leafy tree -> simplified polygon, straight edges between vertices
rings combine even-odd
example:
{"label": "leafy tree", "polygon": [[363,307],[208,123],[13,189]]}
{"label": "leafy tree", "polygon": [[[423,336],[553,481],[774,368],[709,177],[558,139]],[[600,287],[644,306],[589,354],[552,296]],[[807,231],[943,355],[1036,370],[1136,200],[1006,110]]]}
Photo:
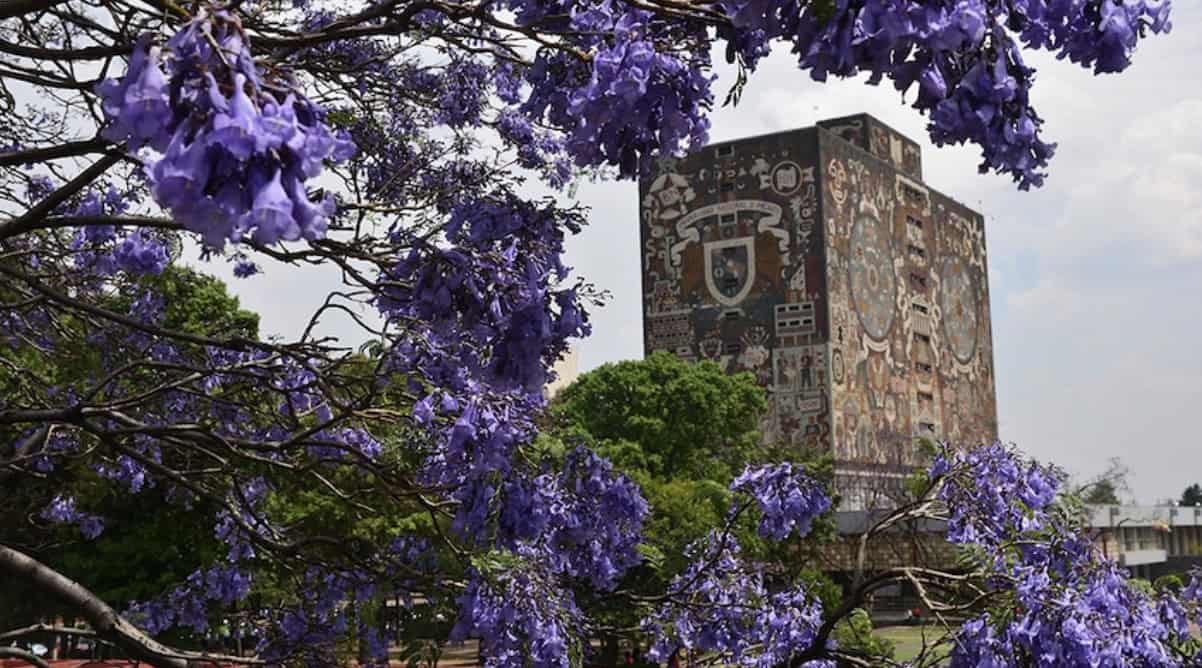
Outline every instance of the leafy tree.
{"label": "leafy tree", "polygon": [[1118,458],[1112,458],[1104,471],[1076,487],[1075,493],[1084,503],[1108,505],[1121,505],[1119,491],[1129,491],[1128,479],[1129,471],[1125,464]]}
{"label": "leafy tree", "polygon": [[1184,489],[1180,502],[1180,506],[1197,506],[1202,505],[1202,486],[1197,483],[1193,483]]}
{"label": "leafy tree", "polygon": [[[582,439],[640,485],[649,506],[642,547],[648,568],[636,569],[623,583],[623,587],[652,598],[666,583],[689,566],[688,547],[725,528],[732,499],[731,480],[748,465],[787,461],[802,465],[807,474],[829,488],[833,478],[833,460],[827,455],[763,446],[758,428],[767,407],[764,391],[750,373],[727,375],[713,362],[689,363],[662,351],[644,359],[607,364],[584,374],[560,392],[549,408],[549,434],[567,441]],[[746,556],[760,563],[776,587],[804,581],[808,591],[819,592],[825,606],[837,607],[840,600],[837,586],[812,566],[819,550],[836,536],[833,515],[814,518],[814,530],[804,537],[792,535],[783,540],[765,540],[758,535],[755,522],[749,517],[731,527]],[[871,623],[866,617],[839,628],[841,646],[857,648],[866,653],[887,656],[884,645],[870,639]],[[630,628],[637,627],[639,611],[626,606],[597,612],[612,626]]]}
{"label": "leafy tree", "polygon": [[1121,505],[1121,501],[1118,496],[1115,483],[1110,480],[1099,480],[1088,487],[1086,492],[1083,497],[1084,502],[1090,504]]}
{"label": "leafy tree", "polygon": [[624,470],[641,470],[658,479],[669,480],[675,478],[730,480],[744,465],[760,455],[758,423],[767,407],[764,393],[750,373],[728,375],[714,362],[687,363],[668,353],[657,352],[640,361],[624,361],[604,365],[581,376],[558,394],[550,412],[562,431],[582,431],[598,441],[602,452]]}
{"label": "leafy tree", "polygon": [[[742,442],[706,441],[714,463],[678,461],[679,442],[646,453],[646,468],[673,481],[733,474],[723,526],[687,547],[688,565],[649,599],[618,585],[652,557],[641,550],[649,506],[637,484],[586,447],[549,457],[538,437],[548,366],[589,327],[587,311],[598,295],[561,263],[565,238],[586,223],[585,213],[552,197],[530,198],[532,180],[552,190],[608,172],[627,179],[705,141],[714,92],[710,54],[721,51],[740,71],[730,102],[763,56],[783,41],[813,79],[860,76],[907,90],[937,144],[973,142],[982,153],[982,170],[1011,176],[1021,189],[1040,185],[1053,152],[1031,98],[1034,75],[1024,55],[1045,50],[1101,73],[1125,70],[1141,37],[1170,29],[1168,1],[987,0],[641,3],[583,1],[262,3],[18,0],[0,5],[0,384],[0,464],[6,496],[26,504],[25,523],[0,535],[0,574],[87,616],[97,636],[119,644],[133,659],[165,668],[242,660],[164,644],[179,628],[203,633],[216,613],[241,609],[257,635],[256,660],[273,665],[387,659],[386,600],[402,599],[452,612],[451,638],[477,638],[490,666],[581,665],[593,601],[635,608],[659,658],[686,646],[743,664],[796,666],[856,657],[828,641],[875,588],[911,581],[967,620],[954,634],[953,665],[1187,665],[1185,613],[1196,613],[1196,582],[1171,601],[1131,587],[1116,565],[1095,560],[1056,499],[1063,477],[1000,446],[940,455],[914,497],[873,529],[934,517],[965,552],[966,573],[931,568],[860,573],[841,603],[826,606],[803,580],[779,584],[738,536],[745,521],[763,542],[803,537],[831,504],[820,483],[789,462],[745,469]],[[91,541],[120,526],[104,513],[161,499],[211,530],[217,554],[155,597],[120,611],[96,591],[103,579],[64,577],[70,560],[30,554],[28,536],[75,530]],[[335,267],[341,280],[295,338],[262,340],[201,284],[191,297],[152,285],[177,265],[186,243],[255,281],[260,262]],[[316,322],[336,316],[360,325],[370,346],[315,337]],[[665,428],[635,424],[639,444]],[[706,388],[688,384],[684,397],[709,399]],[[0,655],[39,660],[6,645]]]}
{"label": "leafy tree", "polygon": [[[713,362],[688,363],[669,353],[657,352],[644,359],[605,364],[580,376],[575,382],[563,389],[549,407],[549,433],[566,440],[581,438],[639,484],[651,507],[645,535],[665,556],[665,571],[672,574],[683,569],[685,547],[722,525],[730,499],[730,482],[749,464],[790,461],[803,465],[811,476],[829,486],[834,476],[830,456],[764,446],[758,429],[767,407],[764,390],[750,373],[726,374]],[[783,564],[798,565],[799,544],[771,541],[760,544],[751,525],[739,539],[757,554],[773,552]],[[833,536],[833,525],[825,521],[817,535],[826,540]]]}

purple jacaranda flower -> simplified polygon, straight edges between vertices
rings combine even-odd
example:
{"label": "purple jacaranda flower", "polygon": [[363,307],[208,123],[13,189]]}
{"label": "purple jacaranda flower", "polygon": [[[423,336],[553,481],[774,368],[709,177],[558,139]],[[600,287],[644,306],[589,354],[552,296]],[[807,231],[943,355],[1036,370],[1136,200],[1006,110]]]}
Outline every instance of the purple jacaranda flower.
{"label": "purple jacaranda flower", "polygon": [[229,97],[228,108],[217,112],[212,120],[212,131],[207,134],[206,141],[211,144],[220,146],[240,160],[247,160],[255,150],[259,112],[245,91],[246,77],[240,73],[234,75],[234,83],[232,93]]}
{"label": "purple jacaranda flower", "polygon": [[281,240],[294,241],[301,238],[301,230],[293,215],[293,203],[281,184],[281,175],[278,169],[254,195],[254,204],[246,219],[246,227],[253,230],[253,237],[258,243],[271,244]]}

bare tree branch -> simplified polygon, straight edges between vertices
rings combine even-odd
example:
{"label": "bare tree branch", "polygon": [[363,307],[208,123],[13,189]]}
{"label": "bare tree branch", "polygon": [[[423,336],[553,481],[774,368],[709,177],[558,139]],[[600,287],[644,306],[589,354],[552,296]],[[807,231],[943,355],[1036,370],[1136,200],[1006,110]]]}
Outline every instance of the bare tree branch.
{"label": "bare tree branch", "polygon": [[[180,651],[159,643],[116,613],[111,607],[82,585],[57,572],[30,556],[11,547],[0,544],[0,573],[26,581],[77,609],[95,630],[98,637],[113,642],[133,658],[160,668],[188,668],[193,662],[255,664],[263,664],[260,660],[232,656]],[[48,668],[43,662],[38,668]]]}
{"label": "bare tree branch", "polygon": [[[89,140],[70,142],[54,146],[13,151],[0,153],[0,167],[11,166],[77,156],[104,151],[108,147],[109,143],[97,138]],[[4,50],[4,46],[0,46],[0,51]]]}
{"label": "bare tree branch", "polygon": [[13,658],[24,661],[39,668],[50,668],[50,665],[45,661],[31,652],[15,647],[0,647],[0,658]]}
{"label": "bare tree branch", "polygon": [[67,0],[0,0],[0,19],[7,19],[21,16],[32,13],[46,10],[60,4],[64,4]]}
{"label": "bare tree branch", "polygon": [[45,624],[35,624],[32,625],[0,633],[0,641],[32,634],[35,633],[51,633],[68,635],[95,637],[96,633],[89,629],[78,628]]}
{"label": "bare tree branch", "polygon": [[109,153],[99,159],[66,184],[49,195],[22,215],[0,226],[0,240],[11,238],[36,228],[40,221],[58,206],[86,187],[124,157],[116,153]]}

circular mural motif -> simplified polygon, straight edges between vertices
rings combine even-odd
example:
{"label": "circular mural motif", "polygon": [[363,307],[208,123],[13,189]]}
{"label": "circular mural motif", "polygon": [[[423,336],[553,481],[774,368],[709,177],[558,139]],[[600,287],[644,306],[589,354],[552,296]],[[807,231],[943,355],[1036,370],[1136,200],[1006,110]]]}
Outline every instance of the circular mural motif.
{"label": "circular mural motif", "polygon": [[969,269],[961,258],[953,256],[946,259],[940,271],[941,279],[940,307],[942,314],[943,328],[953,355],[962,363],[972,362],[977,341],[978,321],[977,302],[972,279]]}
{"label": "circular mural motif", "polygon": [[896,286],[891,249],[883,227],[875,217],[866,214],[859,217],[852,229],[850,244],[849,278],[853,303],[862,324],[870,338],[877,340],[884,339],[890,329],[895,312]]}

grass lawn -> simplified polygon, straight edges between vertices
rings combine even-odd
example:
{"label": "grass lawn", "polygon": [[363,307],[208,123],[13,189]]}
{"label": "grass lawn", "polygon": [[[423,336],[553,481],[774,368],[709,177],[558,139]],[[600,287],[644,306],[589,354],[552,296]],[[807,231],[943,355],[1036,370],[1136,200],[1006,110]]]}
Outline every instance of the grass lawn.
{"label": "grass lawn", "polygon": [[[873,631],[873,635],[893,642],[895,646],[895,652],[894,659],[900,662],[911,660],[918,655],[923,646],[924,633],[928,645],[933,645],[943,634],[942,629],[936,625],[918,626],[899,625],[878,628]],[[937,656],[946,657],[949,648],[944,644],[929,650]]]}

